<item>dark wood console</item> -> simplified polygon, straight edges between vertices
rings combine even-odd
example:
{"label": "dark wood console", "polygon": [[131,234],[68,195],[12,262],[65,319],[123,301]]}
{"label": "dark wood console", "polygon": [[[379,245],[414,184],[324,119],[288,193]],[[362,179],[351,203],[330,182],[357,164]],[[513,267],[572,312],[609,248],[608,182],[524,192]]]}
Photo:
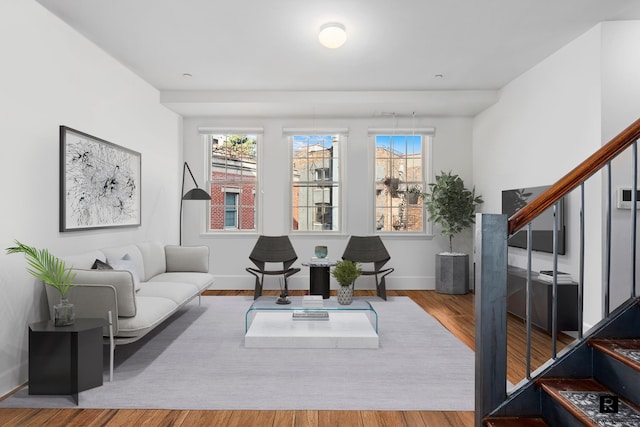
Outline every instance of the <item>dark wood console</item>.
{"label": "dark wood console", "polygon": [[[531,272],[532,288],[532,324],[550,334],[552,330],[552,283],[538,279],[538,272]],[[557,315],[558,325],[558,331],[578,331],[578,286],[576,282],[558,284],[558,311]],[[507,311],[525,320],[526,308],[526,270],[517,267],[509,266],[507,281]]]}

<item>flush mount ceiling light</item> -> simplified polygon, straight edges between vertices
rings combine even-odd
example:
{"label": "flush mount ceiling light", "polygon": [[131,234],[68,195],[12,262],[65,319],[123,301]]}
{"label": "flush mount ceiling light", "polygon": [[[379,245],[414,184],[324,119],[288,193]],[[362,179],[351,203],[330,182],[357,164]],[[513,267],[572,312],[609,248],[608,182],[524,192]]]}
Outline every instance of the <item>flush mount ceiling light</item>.
{"label": "flush mount ceiling light", "polygon": [[334,49],[340,47],[345,43],[346,39],[346,30],[344,25],[336,22],[332,22],[324,24],[320,27],[319,38],[320,43],[324,46],[328,48]]}

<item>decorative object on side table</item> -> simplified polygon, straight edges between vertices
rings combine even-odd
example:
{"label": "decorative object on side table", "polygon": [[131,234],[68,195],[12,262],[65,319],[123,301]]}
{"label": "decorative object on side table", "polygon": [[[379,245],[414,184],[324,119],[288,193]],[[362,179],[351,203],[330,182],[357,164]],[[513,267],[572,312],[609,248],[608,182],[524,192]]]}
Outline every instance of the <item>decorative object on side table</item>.
{"label": "decorative object on side table", "polygon": [[332,276],[338,281],[340,285],[337,291],[337,300],[339,304],[347,305],[351,304],[353,297],[353,286],[356,279],[361,275],[362,271],[360,264],[356,262],[352,262],[351,260],[341,260],[336,263],[335,268],[331,271]]}
{"label": "decorative object on side table", "polygon": [[71,268],[66,268],[65,262],[54,256],[46,249],[38,249],[24,244],[16,240],[15,242],[17,246],[8,248],[6,250],[8,254],[19,253],[24,253],[25,257],[29,266],[27,270],[30,274],[56,289],[60,292],[61,298],[59,304],[54,305],[54,322],[55,326],[65,326],[73,324],[75,319],[75,312],[74,305],[68,301],[67,297],[68,291],[74,287],[73,282],[75,278],[75,273],[72,273]]}
{"label": "decorative object on side table", "polygon": [[429,192],[422,195],[426,207],[429,214],[430,221],[441,226],[443,235],[449,238],[450,253],[441,253],[436,255],[436,291],[440,293],[455,294],[463,294],[468,292],[469,270],[468,254],[453,252],[452,243],[452,237],[461,232],[476,222],[474,216],[477,205],[484,203],[481,196],[475,196],[475,188],[469,190],[465,188],[463,180],[456,174],[442,172],[436,176],[436,182],[428,184]]}
{"label": "decorative object on side table", "polygon": [[328,251],[327,246],[315,246],[314,251],[315,258],[316,257],[322,259],[327,257],[328,253]]}
{"label": "decorative object on side table", "polygon": [[285,282],[283,278],[279,278],[281,292],[279,297],[276,301],[276,304],[287,305],[285,304],[290,304],[291,302],[288,298],[288,290]]}

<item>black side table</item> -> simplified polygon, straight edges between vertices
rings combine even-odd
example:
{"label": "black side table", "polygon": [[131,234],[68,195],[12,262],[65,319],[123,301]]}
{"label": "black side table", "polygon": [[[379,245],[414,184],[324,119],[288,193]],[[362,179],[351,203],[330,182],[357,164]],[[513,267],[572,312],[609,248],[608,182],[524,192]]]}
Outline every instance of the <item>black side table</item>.
{"label": "black side table", "polygon": [[310,267],[310,295],[322,295],[324,300],[330,298],[330,267],[336,265],[335,261],[323,259],[324,260],[312,260],[308,262],[303,262],[302,265]]}
{"label": "black side table", "polygon": [[78,392],[103,385],[103,337],[102,328],[108,325],[108,321],[104,319],[81,318],[75,320],[74,324],[69,326],[54,326],[53,321],[47,321],[29,324],[29,385],[28,390],[30,395],[72,395],[78,405]]}

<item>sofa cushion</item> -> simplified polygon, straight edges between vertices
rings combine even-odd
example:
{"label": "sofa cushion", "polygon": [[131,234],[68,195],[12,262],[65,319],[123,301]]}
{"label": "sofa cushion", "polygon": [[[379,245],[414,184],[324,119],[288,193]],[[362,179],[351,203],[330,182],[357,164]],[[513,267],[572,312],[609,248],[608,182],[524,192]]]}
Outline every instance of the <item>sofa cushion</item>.
{"label": "sofa cushion", "polygon": [[166,260],[164,247],[165,246],[157,242],[146,242],[135,245],[140,249],[144,264],[144,277],[140,277],[142,281],[145,282],[158,274],[166,272]]}
{"label": "sofa cushion", "polygon": [[112,259],[108,258],[107,261],[108,265],[114,270],[127,271],[131,273],[135,291],[138,291],[140,288],[140,276],[136,266],[129,255],[125,253],[125,256],[121,259]]}
{"label": "sofa cushion", "polygon": [[209,273],[209,248],[206,246],[180,246],[168,245],[165,247],[166,261],[166,272],[194,272]]}
{"label": "sofa cushion", "polygon": [[153,282],[142,283],[140,291],[136,294],[140,297],[144,296],[155,297],[161,297],[170,299],[180,306],[190,300],[199,293],[196,285],[185,283],[179,283],[157,282]]}
{"label": "sofa cushion", "polygon": [[122,259],[125,255],[129,255],[134,264],[139,277],[146,277],[145,274],[144,263],[142,255],[139,249],[136,245],[127,245],[125,246],[106,248],[102,250],[106,256],[109,261],[118,260]]}
{"label": "sofa cushion", "polygon": [[116,293],[119,317],[131,317],[135,316],[137,311],[136,302],[135,291],[131,273],[125,271],[107,270],[84,270],[74,269],[76,276],[74,283],[79,284],[91,284],[111,286],[115,288]]}
{"label": "sofa cushion", "polygon": [[61,258],[65,263],[66,267],[70,268],[70,267],[78,269],[90,269],[95,261],[98,260],[106,262],[106,256],[103,252],[98,250],[94,250],[86,253],[61,257]]}
{"label": "sofa cushion", "polygon": [[172,315],[179,305],[167,298],[157,297],[143,297],[137,296],[136,303],[138,308],[136,316],[127,318],[118,318],[118,336],[131,337],[135,337],[144,335],[167,318]]}
{"label": "sofa cushion", "polygon": [[205,290],[213,284],[214,280],[213,275],[206,273],[184,272],[168,272],[156,276],[147,283],[163,282],[192,284],[197,288],[199,292]]}

